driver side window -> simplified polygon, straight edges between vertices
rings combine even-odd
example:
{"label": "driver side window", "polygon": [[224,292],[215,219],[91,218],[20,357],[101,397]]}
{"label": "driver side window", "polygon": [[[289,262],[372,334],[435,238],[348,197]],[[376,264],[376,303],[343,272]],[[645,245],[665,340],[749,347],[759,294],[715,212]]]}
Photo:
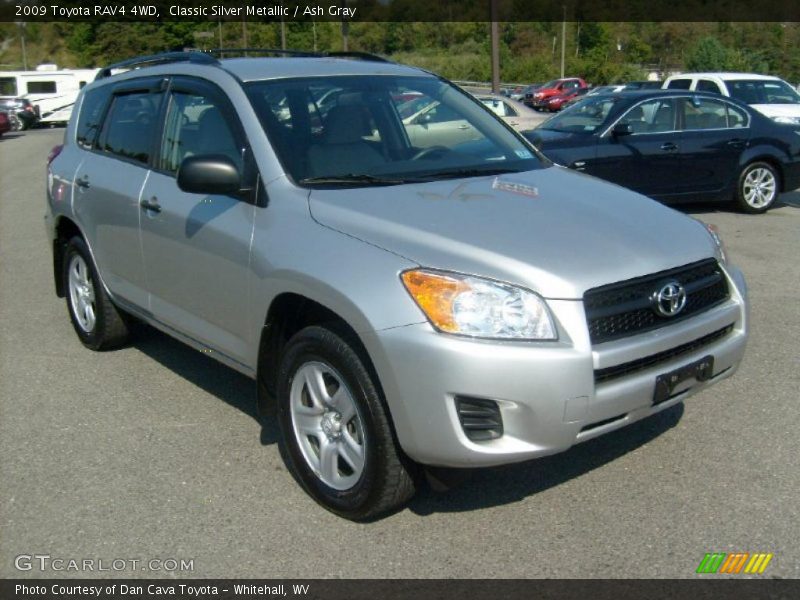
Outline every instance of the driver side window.
{"label": "driver side window", "polygon": [[619,124],[630,124],[633,134],[656,133],[675,131],[675,116],[674,101],[670,99],[653,99],[634,106],[620,119]]}
{"label": "driver side window", "polygon": [[170,103],[167,113],[159,163],[160,170],[176,175],[182,161],[189,156],[215,154],[221,154],[229,157],[241,172],[243,166],[242,149],[236,140],[220,101],[206,94],[173,91],[170,95]]}

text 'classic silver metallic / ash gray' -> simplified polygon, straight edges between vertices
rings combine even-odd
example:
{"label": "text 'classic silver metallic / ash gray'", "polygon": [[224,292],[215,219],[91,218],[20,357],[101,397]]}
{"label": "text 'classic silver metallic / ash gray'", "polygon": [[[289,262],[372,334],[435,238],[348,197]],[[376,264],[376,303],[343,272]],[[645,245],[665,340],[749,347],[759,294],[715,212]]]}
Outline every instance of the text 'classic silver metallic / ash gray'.
{"label": "text 'classic silver metallic / ash gray'", "polygon": [[47,228],[53,251],[56,292],[66,299],[76,333],[87,347],[98,350],[124,343],[131,318],[141,319],[258,381],[260,409],[279,420],[284,458],[298,482],[324,507],[349,519],[369,519],[398,507],[414,494],[419,466],[470,467],[498,465],[552,454],[661,411],[733,373],[741,361],[747,336],[746,288],[741,272],[728,262],[718,236],[701,223],[625,189],[553,165],[484,106],[443,79],[423,71],[365,56],[298,56],[217,60],[206,54],[182,53],[129,62],[107,69],[83,90],[61,148],[49,162]]}

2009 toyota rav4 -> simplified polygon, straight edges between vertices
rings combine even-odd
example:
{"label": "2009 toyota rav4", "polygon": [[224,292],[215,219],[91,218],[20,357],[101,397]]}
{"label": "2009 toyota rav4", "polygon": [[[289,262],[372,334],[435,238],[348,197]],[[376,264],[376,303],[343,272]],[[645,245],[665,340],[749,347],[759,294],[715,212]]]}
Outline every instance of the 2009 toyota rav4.
{"label": "2009 toyota rav4", "polygon": [[257,380],[261,408],[276,408],[288,467],[312,497],[328,509],[353,520],[370,518],[401,505],[414,493],[416,464],[450,467],[491,466],[548,455],[647,417],[732,374],[743,356],[747,334],[746,292],[742,273],[727,262],[718,236],[699,222],[627,190],[551,164],[481,104],[445,80],[424,71],[368,57],[300,56],[217,60],[207,54],[183,53],[151,57],[105,69],[82,93],[60,152],[49,162],[47,228],[52,242],[56,292],[65,297],[75,330],[85,346],[99,351],[122,343],[130,316],[143,320]]}

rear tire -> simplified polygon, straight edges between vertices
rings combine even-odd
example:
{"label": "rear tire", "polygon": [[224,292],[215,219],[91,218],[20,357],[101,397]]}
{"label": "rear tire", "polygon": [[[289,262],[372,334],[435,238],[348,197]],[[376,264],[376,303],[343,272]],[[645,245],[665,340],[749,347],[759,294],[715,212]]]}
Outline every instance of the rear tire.
{"label": "rear tire", "polygon": [[758,214],[766,212],[774,203],[779,196],[780,182],[779,176],[775,168],[768,163],[759,161],[748,164],[742,171],[737,182],[736,201],[739,208],[744,212],[751,214]]}
{"label": "rear tire", "polygon": [[370,519],[401,507],[416,492],[410,463],[397,448],[384,404],[377,387],[359,355],[346,338],[324,327],[310,326],[295,334],[286,345],[278,377],[277,405],[282,454],[289,470],[311,497],[329,511],[351,520]]}
{"label": "rear tire", "polygon": [[93,350],[101,350],[116,347],[125,342],[128,336],[128,329],[120,312],[112,303],[101,283],[87,246],[81,237],[73,237],[67,245],[64,256],[62,276],[68,310],[75,331],[84,346]]}

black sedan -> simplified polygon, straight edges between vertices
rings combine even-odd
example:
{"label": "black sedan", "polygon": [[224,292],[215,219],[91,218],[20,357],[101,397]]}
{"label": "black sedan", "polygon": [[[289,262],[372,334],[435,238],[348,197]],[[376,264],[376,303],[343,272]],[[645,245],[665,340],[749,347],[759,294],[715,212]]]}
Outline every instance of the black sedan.
{"label": "black sedan", "polygon": [[800,129],[794,126],[776,123],[747,105],[718,95],[687,91],[654,90],[650,91],[629,91],[585,99],[524,134],[548,157],[556,163],[614,182],[664,202],[734,200],[744,212],[761,213],[771,207],[780,193],[800,188]]}
{"label": "black sedan", "polygon": [[8,113],[11,124],[12,130],[17,131],[32,128],[38,123],[39,117],[33,105],[27,98],[5,97],[0,97],[0,109]]}

